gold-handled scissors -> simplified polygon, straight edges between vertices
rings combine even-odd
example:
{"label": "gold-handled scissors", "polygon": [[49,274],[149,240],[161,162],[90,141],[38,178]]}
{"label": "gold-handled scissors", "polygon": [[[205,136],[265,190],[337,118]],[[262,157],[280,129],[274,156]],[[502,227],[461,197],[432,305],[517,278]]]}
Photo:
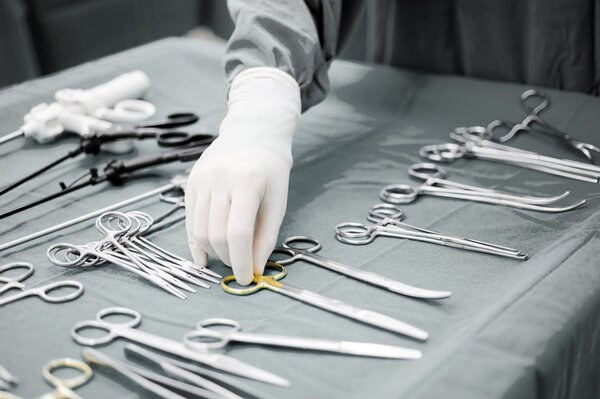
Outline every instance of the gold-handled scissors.
{"label": "gold-handled scissors", "polygon": [[247,295],[255,293],[263,289],[267,289],[323,309],[335,313],[381,328],[408,336],[420,340],[426,340],[428,337],[428,333],[418,328],[388,316],[372,311],[359,308],[334,299],[322,296],[316,293],[281,283],[279,280],[283,279],[286,275],[286,270],[282,265],[272,262],[267,262],[266,266],[279,271],[277,274],[264,276],[254,275],[253,281],[254,285],[242,288],[234,288],[228,283],[235,280],[235,276],[228,276],[223,279],[221,284],[223,289],[230,294],[239,295]]}
{"label": "gold-handled scissors", "polygon": [[[41,399],[79,399],[82,398],[71,389],[81,386],[91,379],[93,374],[91,368],[84,362],[78,360],[67,358],[60,359],[54,360],[44,366],[43,375],[47,382],[56,388],[54,392],[43,395]],[[55,370],[69,368],[82,372],[78,375],[67,379],[63,379],[58,377],[52,373]]]}

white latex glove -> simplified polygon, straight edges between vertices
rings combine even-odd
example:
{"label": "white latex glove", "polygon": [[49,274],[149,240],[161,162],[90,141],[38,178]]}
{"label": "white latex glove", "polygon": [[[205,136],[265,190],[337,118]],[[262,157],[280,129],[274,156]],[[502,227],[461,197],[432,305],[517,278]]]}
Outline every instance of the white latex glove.
{"label": "white latex glove", "polygon": [[289,173],[292,165],[291,144],[301,110],[300,89],[295,80],[289,75],[275,68],[260,67],[243,70],[232,82],[228,99],[228,112],[220,127],[219,136],[202,155],[193,168],[187,184],[186,195],[186,224],[189,244],[195,263],[201,267],[207,264],[207,254],[220,259],[232,268],[238,283],[246,285],[252,281],[253,273],[262,274],[266,262],[276,243],[279,229],[286,210]]}

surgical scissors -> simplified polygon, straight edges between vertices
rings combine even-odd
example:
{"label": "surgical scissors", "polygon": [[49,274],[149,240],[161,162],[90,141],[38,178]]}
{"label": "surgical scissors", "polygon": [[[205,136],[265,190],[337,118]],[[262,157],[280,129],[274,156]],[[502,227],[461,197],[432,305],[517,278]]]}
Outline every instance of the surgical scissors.
{"label": "surgical scissors", "polygon": [[[201,352],[223,348],[232,342],[238,342],[262,345],[308,350],[331,352],[356,356],[361,356],[400,359],[419,359],[423,355],[418,350],[395,346],[360,342],[338,341],[267,334],[241,332],[241,324],[235,320],[223,318],[212,318],[199,321],[195,331],[188,333],[184,338],[185,344],[192,349]],[[224,331],[210,328],[216,326],[225,326],[229,328]],[[210,340],[198,342],[197,339]]]}
{"label": "surgical scissors", "polygon": [[340,242],[355,245],[362,245],[371,243],[378,236],[409,239],[474,251],[523,260],[527,260],[527,254],[515,249],[466,238],[449,236],[435,231],[424,229],[402,222],[404,211],[399,207],[392,204],[378,204],[373,206],[369,212],[367,219],[376,224],[372,225],[348,222],[339,224],[335,227],[336,237]]}
{"label": "surgical scissors", "polygon": [[[55,392],[43,395],[40,399],[61,399],[65,398],[72,399],[82,399],[72,389],[80,386],[84,384],[92,378],[93,373],[90,367],[84,362],[78,360],[67,358],[61,358],[63,359],[54,360],[45,365],[43,371],[43,375],[48,383],[56,388]],[[65,368],[74,369],[81,372],[80,375],[66,379],[60,378],[51,373],[53,370]]]}
{"label": "surgical scissors", "polygon": [[415,201],[419,195],[427,195],[466,200],[509,206],[524,209],[543,212],[562,212],[574,209],[584,204],[584,200],[569,206],[559,207],[551,207],[546,205],[564,198],[569,192],[553,197],[534,197],[508,194],[503,192],[458,183],[443,179],[447,172],[440,166],[430,163],[416,163],[409,168],[409,176],[426,181],[418,187],[402,184],[394,184],[384,187],[380,193],[381,200],[394,204],[409,203]]}
{"label": "surgical scissors", "polygon": [[[101,310],[97,315],[96,319],[79,322],[72,328],[71,335],[74,341],[81,345],[92,346],[109,343],[117,338],[122,338],[165,352],[190,360],[205,364],[218,369],[244,377],[277,385],[288,386],[289,382],[269,372],[260,369],[228,356],[220,354],[195,352],[191,350],[182,342],[175,341],[159,336],[147,333],[136,328],[141,323],[141,315],[136,310],[120,307],[112,307]],[[106,332],[106,335],[99,337],[85,337],[78,332],[84,329],[93,329]],[[105,318],[116,315],[129,316],[131,320],[119,323],[108,322]]]}
{"label": "surgical scissors", "polygon": [[[506,134],[496,139],[501,143],[503,143],[511,139],[517,134],[523,132],[536,132],[544,134],[556,139],[586,157],[589,161],[594,162],[590,150],[600,153],[600,149],[592,144],[582,142],[574,138],[543,120],[539,115],[543,111],[549,106],[549,100],[547,96],[540,91],[533,89],[528,89],[521,94],[520,99],[520,103],[522,108],[526,114],[525,118],[519,123],[508,122],[499,120],[492,121],[487,127],[490,133],[494,136],[494,130],[503,129],[509,130]],[[540,101],[534,105],[530,105],[527,101],[531,98],[536,98]]]}
{"label": "surgical scissors", "polygon": [[[0,267],[0,275],[8,270],[21,269],[26,269],[23,273],[19,275],[11,277],[4,277],[0,276],[0,282],[6,283],[0,290],[0,294],[4,293],[11,289],[18,289],[22,292],[0,300],[0,306],[16,301],[29,296],[38,296],[46,302],[55,303],[60,303],[70,301],[79,297],[83,292],[83,285],[79,282],[71,280],[61,281],[48,284],[44,286],[27,289],[25,285],[21,282],[29,277],[33,274],[34,270],[33,266],[29,263],[23,262],[14,262]],[[65,287],[75,287],[76,291],[62,295],[50,295],[51,291]]]}
{"label": "surgical scissors", "polygon": [[228,283],[235,280],[235,276],[231,275],[224,278],[221,283],[223,289],[227,292],[234,295],[246,295],[253,294],[263,289],[267,289],[294,299],[311,305],[364,323],[411,337],[423,341],[428,338],[428,333],[411,325],[385,315],[372,311],[363,309],[320,295],[316,293],[289,285],[285,285],[279,281],[286,276],[286,270],[282,265],[272,262],[267,262],[266,267],[280,271],[276,275],[268,276],[254,275],[253,281],[254,285],[242,288],[234,288]]}
{"label": "surgical scissors", "polygon": [[[283,266],[289,265],[297,261],[302,260],[318,266],[323,267],[355,279],[369,283],[396,293],[412,297],[424,299],[442,299],[450,296],[452,292],[444,291],[434,291],[411,286],[382,276],[375,273],[352,267],[330,259],[325,258],[316,254],[321,248],[321,243],[317,240],[313,238],[305,236],[292,236],[283,241],[283,247],[278,247],[273,250],[273,253],[289,255],[289,258],[276,260],[277,263]],[[302,248],[292,245],[295,243],[310,243],[312,247]]]}
{"label": "surgical scissors", "polygon": [[483,126],[457,127],[449,135],[454,139],[464,144],[448,143],[424,146],[419,150],[419,154],[426,159],[443,162],[452,162],[462,157],[506,163],[580,181],[598,183],[600,179],[600,167],[576,161],[551,157],[505,145],[499,144],[488,140],[489,130]]}

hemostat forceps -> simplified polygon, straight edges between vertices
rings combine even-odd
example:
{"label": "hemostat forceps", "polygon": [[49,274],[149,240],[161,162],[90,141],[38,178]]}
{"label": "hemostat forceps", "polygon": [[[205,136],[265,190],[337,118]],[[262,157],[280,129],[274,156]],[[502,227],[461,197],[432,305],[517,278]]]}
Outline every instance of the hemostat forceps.
{"label": "hemostat forceps", "polygon": [[420,329],[396,319],[373,311],[363,309],[347,304],[343,302],[325,297],[313,292],[302,289],[289,285],[282,284],[279,280],[283,279],[286,275],[286,271],[284,267],[277,263],[271,262],[267,262],[267,268],[272,268],[280,271],[276,275],[270,276],[266,276],[254,275],[253,282],[255,284],[248,287],[236,288],[228,283],[235,280],[235,276],[231,275],[224,278],[221,283],[223,289],[227,292],[234,295],[247,295],[255,293],[263,289],[267,289],[290,297],[294,299],[311,305],[364,323],[411,337],[420,340],[426,340],[428,337],[428,333]]}
{"label": "hemostat forceps", "polygon": [[[539,115],[543,111],[549,106],[549,98],[543,93],[534,89],[530,89],[523,92],[520,97],[520,104],[526,114],[525,118],[519,123],[515,123],[498,120],[493,121],[486,127],[493,136],[494,130],[505,129],[509,131],[506,134],[496,139],[500,142],[503,143],[513,138],[517,133],[524,132],[537,132],[549,136],[558,140],[567,146],[573,149],[581,155],[585,156],[589,161],[594,162],[590,150],[600,153],[600,149],[592,144],[582,142],[574,138],[543,120]],[[527,104],[529,98],[537,98],[540,102],[534,105]]]}
{"label": "hemostat forceps", "polygon": [[486,139],[489,135],[487,128],[478,126],[456,128],[449,134],[452,138],[464,144],[447,143],[438,145],[428,145],[421,148],[418,153],[423,157],[433,161],[450,162],[462,157],[487,160],[506,163],[568,178],[597,184],[600,180],[600,167],[581,162],[551,157],[505,145],[499,144]]}
{"label": "hemostat forceps", "polygon": [[196,278],[202,278],[209,281],[218,282],[215,278],[208,275],[203,268],[192,267],[190,262],[180,260],[173,255],[161,249],[157,246],[137,235],[141,231],[149,227],[152,222],[150,216],[140,212],[132,212],[125,214],[113,211],[105,213],[98,218],[96,224],[99,230],[105,234],[105,239],[99,242],[82,245],[64,244],[57,244],[49,248],[47,253],[50,260],[57,265],[68,267],[87,267],[97,265],[104,261],[109,261],[130,271],[150,281],[165,290],[182,299],[187,298],[176,287],[192,292],[196,291],[181,280],[189,282],[202,287],[209,288],[207,284]]}
{"label": "hemostat forceps", "polygon": [[443,179],[446,174],[445,170],[437,165],[429,163],[416,163],[409,168],[409,175],[425,181],[422,185],[415,187],[404,184],[394,184],[384,187],[380,193],[381,200],[390,203],[397,204],[414,202],[419,195],[427,195],[467,200],[509,206],[524,209],[545,212],[562,212],[576,208],[584,204],[585,200],[569,206],[561,207],[551,207],[546,205],[559,200],[568,195],[568,191],[558,196],[552,197],[537,197],[514,195],[498,191],[458,183]]}
{"label": "hemostat forceps", "polygon": [[373,226],[360,223],[341,223],[336,226],[336,238],[341,242],[354,245],[362,245],[371,243],[378,236],[409,239],[474,251],[523,260],[527,260],[527,254],[515,249],[466,238],[449,236],[438,232],[417,227],[401,221],[404,214],[402,209],[395,205],[389,204],[376,204],[369,212],[367,219],[375,223]]}
{"label": "hemostat forceps", "polygon": [[[188,333],[184,338],[185,344],[192,349],[201,352],[223,348],[231,342],[238,342],[295,349],[311,350],[345,354],[349,355],[399,359],[418,359],[422,356],[420,351],[402,347],[360,342],[338,341],[267,334],[242,332],[240,323],[235,320],[220,318],[204,319],[198,323],[195,331]],[[211,340],[208,342],[197,342],[196,339],[202,339]],[[214,328],[219,326],[225,326],[226,330]]]}
{"label": "hemostat forceps", "polygon": [[[285,239],[282,247],[276,247],[272,253],[288,255],[288,259],[279,259],[275,262],[284,266],[289,265],[297,261],[302,260],[310,263],[339,273],[355,279],[369,283],[396,293],[416,298],[427,299],[442,299],[450,296],[452,292],[444,291],[435,291],[414,287],[382,276],[375,273],[349,266],[336,261],[325,258],[316,254],[321,248],[321,243],[317,240],[313,238],[305,236],[296,236]],[[307,248],[300,248],[292,244],[305,243],[312,244]]]}

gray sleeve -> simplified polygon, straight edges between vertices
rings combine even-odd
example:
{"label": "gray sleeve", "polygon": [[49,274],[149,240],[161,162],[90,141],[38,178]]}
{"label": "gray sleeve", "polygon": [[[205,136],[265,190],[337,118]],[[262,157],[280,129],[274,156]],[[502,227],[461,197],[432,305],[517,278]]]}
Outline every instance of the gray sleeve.
{"label": "gray sleeve", "polygon": [[325,0],[228,0],[229,11],[235,24],[235,28],[228,42],[225,58],[225,72],[230,83],[238,73],[247,68],[265,66],[277,68],[291,75],[298,83],[301,89],[302,109],[304,111],[323,100],[329,88],[327,70],[336,52],[338,41],[339,22],[341,14],[341,1]]}

